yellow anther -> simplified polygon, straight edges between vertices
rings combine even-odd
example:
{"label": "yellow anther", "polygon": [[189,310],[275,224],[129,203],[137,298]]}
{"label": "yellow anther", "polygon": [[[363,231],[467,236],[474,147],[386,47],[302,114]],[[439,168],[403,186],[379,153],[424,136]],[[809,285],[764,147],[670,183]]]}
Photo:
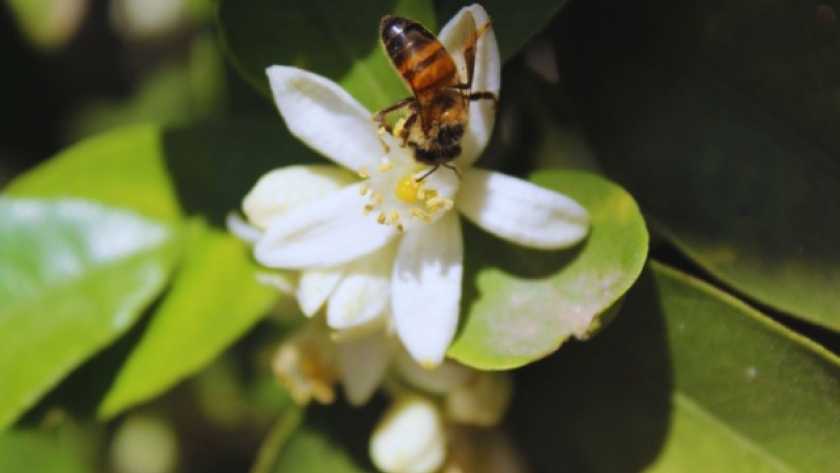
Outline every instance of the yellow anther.
{"label": "yellow anther", "polygon": [[412,208],[411,211],[412,216],[419,218],[425,222],[427,223],[431,223],[432,219],[430,215],[425,212],[421,210],[416,208]]}
{"label": "yellow anther", "polygon": [[411,175],[407,175],[400,179],[397,183],[395,191],[397,198],[406,203],[411,204],[415,203],[419,200],[418,193],[418,189],[422,185],[417,183]]}
{"label": "yellow anther", "polygon": [[389,218],[391,223],[396,223],[400,221],[400,216],[398,211],[396,210],[391,210],[389,214]]}
{"label": "yellow anther", "polygon": [[437,196],[425,200],[425,204],[428,210],[436,211],[432,209],[436,209],[444,205],[443,204],[444,199],[441,198]]}
{"label": "yellow anther", "polygon": [[394,165],[392,161],[388,160],[384,160],[379,166],[378,169],[380,173],[384,173],[393,168]]}
{"label": "yellow anther", "polygon": [[384,225],[386,223],[387,219],[387,217],[385,213],[381,211],[377,217],[377,222]]}
{"label": "yellow anther", "polygon": [[377,134],[380,136],[384,136],[384,135],[386,132],[386,130],[384,126],[379,126],[377,129]]}
{"label": "yellow anther", "polygon": [[367,168],[363,166],[361,166],[358,171],[358,174],[361,178],[366,179],[370,177],[370,176],[369,172]]}
{"label": "yellow anther", "polygon": [[372,197],[374,201],[378,204],[382,204],[383,200],[383,197],[381,193],[377,192],[373,192]]}
{"label": "yellow anther", "polygon": [[454,202],[452,199],[444,198],[442,200],[443,207],[448,211],[451,210],[454,206]]}
{"label": "yellow anther", "polygon": [[371,204],[366,204],[364,207],[364,215],[368,215],[374,210],[374,206]]}
{"label": "yellow anther", "polygon": [[362,185],[359,190],[360,195],[362,195],[362,196],[366,195],[369,190],[369,187],[366,185]]}
{"label": "yellow anther", "polygon": [[397,223],[396,226],[398,232],[400,233],[404,233],[404,227],[401,223]]}

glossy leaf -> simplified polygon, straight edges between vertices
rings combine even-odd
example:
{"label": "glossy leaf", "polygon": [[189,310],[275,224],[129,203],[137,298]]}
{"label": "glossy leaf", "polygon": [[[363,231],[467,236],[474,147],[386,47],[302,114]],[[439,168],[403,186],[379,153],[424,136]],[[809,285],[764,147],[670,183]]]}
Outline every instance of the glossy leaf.
{"label": "glossy leaf", "polygon": [[591,232],[586,241],[570,250],[552,252],[529,250],[499,241],[473,228],[465,236],[466,269],[463,308],[465,321],[448,355],[465,364],[484,369],[503,369],[517,367],[548,355],[570,338],[587,338],[604,324],[611,313],[604,312],[617,302],[638,277],[647,256],[648,236],[643,219],[632,197],[619,187],[596,175],[577,172],[549,171],[534,175],[535,183],[570,196],[590,211],[592,222]]}
{"label": "glossy leaf", "polygon": [[167,221],[178,221],[181,214],[162,152],[161,129],[155,125],[140,125],[120,129],[85,140],[68,148],[40,166],[19,177],[6,188],[5,192],[13,196],[54,197],[76,197],[100,201],[116,207],[125,207],[151,217]]}
{"label": "glossy leaf", "polygon": [[438,7],[438,24],[443,24],[462,8],[473,3],[479,3],[485,8],[492,19],[503,62],[510,59],[532,38],[542,30],[569,0],[532,0],[525,4],[503,0],[484,0],[479,2],[458,0],[441,0]]}
{"label": "glossy leaf", "polygon": [[653,263],[630,292],[620,315],[600,336],[588,343],[569,345],[554,356],[520,371],[517,381],[518,393],[508,419],[536,472],[571,471],[614,472],[647,471],[738,471],[801,472],[828,471],[840,462],[840,374],[840,360],[821,347],[778,324],[734,298],[683,273]]}
{"label": "glossy leaf", "polygon": [[423,24],[432,31],[437,30],[430,0],[390,0],[386,2],[328,2],[324,0],[311,0],[242,2],[237,0],[221,0],[218,17],[224,43],[234,63],[243,75],[257,88],[270,96],[265,70],[272,65],[292,65],[323,75],[339,83],[353,96],[371,110],[381,109],[407,96],[408,92],[379,45],[379,22],[386,13],[409,17]]}
{"label": "glossy leaf", "polygon": [[142,337],[129,356],[100,407],[100,415],[110,417],[127,407],[154,397],[209,363],[250,328],[266,313],[278,294],[277,290],[255,283],[256,267],[250,262],[246,245],[231,235],[197,226],[190,241],[187,257],[165,299],[157,308]]}
{"label": "glossy leaf", "polygon": [[0,397],[0,426],[7,425],[80,363],[124,333],[157,295],[167,280],[178,253],[177,236],[172,228],[130,213],[79,200],[36,200],[7,198],[0,200],[0,303]]}
{"label": "glossy leaf", "polygon": [[840,249],[836,236],[840,230],[840,160],[840,134],[836,132],[840,117],[840,61],[836,61],[840,29],[822,11],[840,8],[838,2],[791,2],[776,0],[755,4],[713,1],[668,2],[661,0],[607,2],[579,2],[564,12],[558,44],[560,62],[590,142],[608,171],[628,187],[666,238],[711,274],[751,298],[821,326],[840,331]]}

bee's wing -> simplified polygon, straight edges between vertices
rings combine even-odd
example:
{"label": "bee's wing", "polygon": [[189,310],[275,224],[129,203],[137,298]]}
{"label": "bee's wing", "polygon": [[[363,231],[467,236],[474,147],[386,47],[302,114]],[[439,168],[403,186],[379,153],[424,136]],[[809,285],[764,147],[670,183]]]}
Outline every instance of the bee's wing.
{"label": "bee's wing", "polygon": [[461,17],[457,24],[453,25],[451,34],[447,39],[445,46],[455,62],[458,68],[460,80],[465,84],[471,86],[472,83],[476,51],[476,45],[479,35],[476,29],[475,19],[467,9]]}

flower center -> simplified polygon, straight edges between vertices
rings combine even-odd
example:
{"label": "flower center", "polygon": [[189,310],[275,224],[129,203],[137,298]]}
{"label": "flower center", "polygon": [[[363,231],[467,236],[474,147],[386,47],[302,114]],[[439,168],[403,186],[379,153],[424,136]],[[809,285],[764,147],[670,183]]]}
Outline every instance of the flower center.
{"label": "flower center", "polygon": [[433,223],[454,206],[453,197],[458,186],[457,176],[452,173],[436,173],[418,183],[418,178],[423,175],[425,168],[419,167],[412,161],[399,165],[386,158],[382,162],[374,174],[363,168],[359,173],[361,177],[367,179],[360,189],[361,195],[368,198],[364,208],[365,215],[373,215],[377,223],[383,225],[393,225],[401,233],[419,225]]}

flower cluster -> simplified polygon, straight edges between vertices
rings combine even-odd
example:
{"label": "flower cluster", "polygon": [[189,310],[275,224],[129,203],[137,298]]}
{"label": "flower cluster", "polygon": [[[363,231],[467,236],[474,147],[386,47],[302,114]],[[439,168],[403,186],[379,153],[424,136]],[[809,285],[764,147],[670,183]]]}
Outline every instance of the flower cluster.
{"label": "flower cluster", "polygon": [[[267,71],[275,102],[291,133],[337,165],[300,165],[273,170],[262,177],[242,202],[247,222],[233,218],[229,224],[233,231],[253,242],[255,259],[268,268],[297,271],[294,283],[268,275],[265,280],[295,294],[303,313],[314,320],[281,346],[275,359],[274,372],[300,401],[330,402],[334,397],[333,385],[340,380],[351,403],[363,404],[384,381],[396,401],[373,436],[370,453],[382,471],[434,471],[458,455],[445,455],[446,431],[455,425],[493,426],[502,417],[511,394],[510,380],[505,374],[480,372],[444,359],[455,334],[460,308],[464,248],[459,214],[502,239],[532,248],[557,249],[573,245],[588,235],[588,212],[570,198],[514,177],[472,167],[487,145],[496,118],[492,100],[471,101],[461,155],[451,163],[458,172],[443,169],[433,172],[415,160],[411,149],[377,126],[370,113],[333,81],[294,67],[272,66]],[[488,28],[476,44],[472,89],[499,94],[501,63],[494,33]],[[456,51],[469,26],[490,21],[483,8],[475,4],[459,12],[437,36],[449,51]],[[466,445],[473,434],[457,436]],[[417,444],[420,436],[430,443]]]}

